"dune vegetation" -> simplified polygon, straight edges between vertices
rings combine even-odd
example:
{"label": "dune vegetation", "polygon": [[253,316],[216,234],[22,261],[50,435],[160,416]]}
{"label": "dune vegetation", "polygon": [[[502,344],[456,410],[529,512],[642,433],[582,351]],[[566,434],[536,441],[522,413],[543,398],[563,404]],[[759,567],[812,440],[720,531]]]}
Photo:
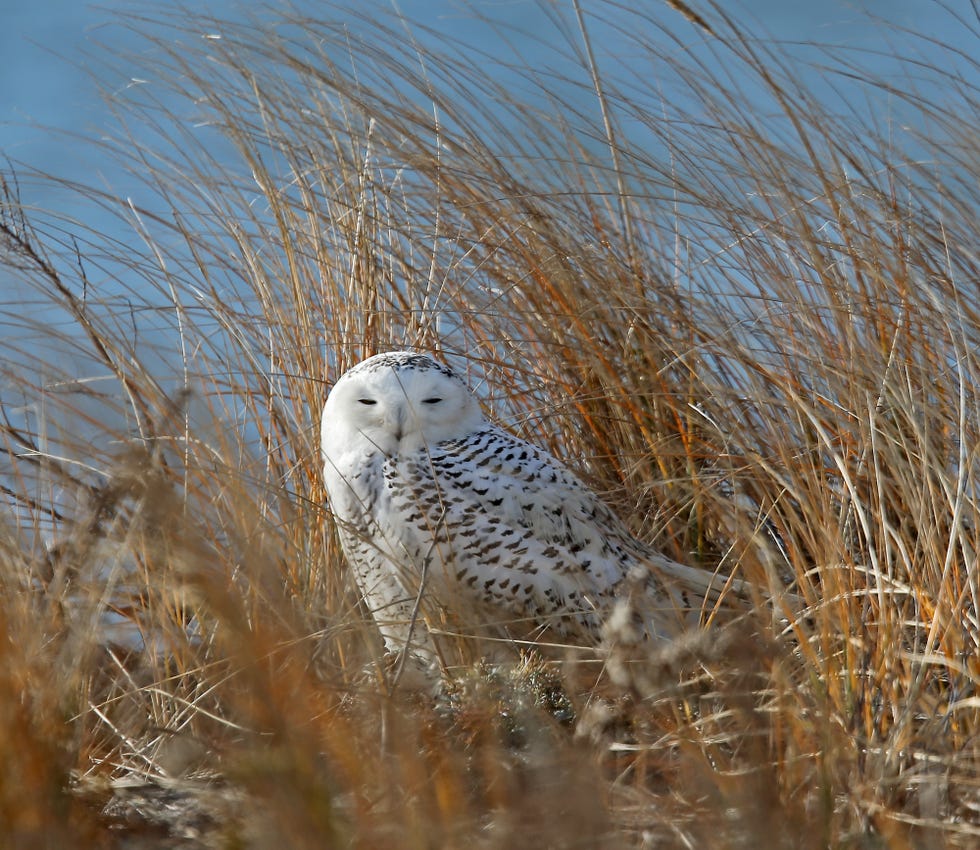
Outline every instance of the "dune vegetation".
{"label": "dune vegetation", "polygon": [[[980,93],[961,70],[968,54],[928,67],[910,58],[900,81],[865,74],[860,53],[775,45],[713,3],[639,4],[640,12],[603,0],[541,5],[549,38],[514,31],[508,63],[388,14],[278,12],[232,23],[162,11],[127,21],[141,48],[112,54],[98,72],[119,123],[91,142],[132,185],[69,184],[16,163],[2,170],[0,347],[0,589],[0,829],[5,847],[846,848],[974,847],[980,838],[979,484],[980,406]],[[434,351],[465,372],[496,420],[565,459],[644,538],[672,557],[799,597],[803,611],[774,618],[766,605],[724,631],[713,626],[627,659],[527,653],[515,664],[458,666],[439,698],[387,691],[376,633],[360,608],[325,503],[316,439],[326,390],[353,361],[402,346]],[[71,214],[27,202],[42,183],[77,199]]]}

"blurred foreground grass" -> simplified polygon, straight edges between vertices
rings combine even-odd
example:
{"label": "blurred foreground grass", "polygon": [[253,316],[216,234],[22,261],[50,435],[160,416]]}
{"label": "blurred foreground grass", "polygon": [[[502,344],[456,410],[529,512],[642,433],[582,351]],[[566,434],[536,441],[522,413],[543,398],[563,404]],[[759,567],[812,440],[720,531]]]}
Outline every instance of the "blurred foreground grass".
{"label": "blurred foreground grass", "polygon": [[[480,56],[452,44],[424,53],[397,19],[336,23],[285,15],[272,25],[155,17],[145,54],[117,58],[126,78],[148,81],[115,96],[123,131],[99,144],[142,182],[140,203],[94,186],[67,188],[116,221],[112,230],[29,208],[20,193],[45,175],[8,169],[0,228],[4,274],[19,294],[4,304],[0,482],[7,506],[0,531],[0,829],[7,847],[973,847],[980,835],[977,507],[980,156],[977,89],[944,67],[919,68],[943,102],[892,86],[888,92],[914,130],[897,132],[843,103],[836,110],[801,86],[790,59],[705,3],[691,23],[668,6],[642,13],[600,3],[552,15],[573,62],[558,80],[527,64],[522,87],[497,85]],[[807,602],[806,616],[784,628],[760,618],[736,634],[707,631],[634,660],[611,681],[595,664],[526,659],[512,666],[464,668],[439,701],[386,693],[372,665],[380,647],[359,609],[331,528],[317,469],[316,424],[328,385],[354,360],[404,345],[434,350],[464,369],[500,421],[569,461],[644,536],[681,561],[709,563],[765,584],[775,573]],[[607,23],[626,35],[634,62],[659,69],[656,86],[597,59],[589,36]],[[854,64],[824,54],[827,81],[854,76]]]}

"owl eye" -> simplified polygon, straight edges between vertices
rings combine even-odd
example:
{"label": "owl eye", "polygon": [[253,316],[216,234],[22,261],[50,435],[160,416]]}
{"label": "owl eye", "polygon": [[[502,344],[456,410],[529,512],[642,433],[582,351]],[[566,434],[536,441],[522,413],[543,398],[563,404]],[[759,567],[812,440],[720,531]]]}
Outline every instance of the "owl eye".
{"label": "owl eye", "polygon": [[361,398],[357,401],[364,405],[372,406],[377,404],[377,401],[375,399],[367,398]]}
{"label": "owl eye", "polygon": [[440,403],[443,399],[440,397],[429,397],[431,398],[426,398],[422,400],[423,404],[435,404]]}

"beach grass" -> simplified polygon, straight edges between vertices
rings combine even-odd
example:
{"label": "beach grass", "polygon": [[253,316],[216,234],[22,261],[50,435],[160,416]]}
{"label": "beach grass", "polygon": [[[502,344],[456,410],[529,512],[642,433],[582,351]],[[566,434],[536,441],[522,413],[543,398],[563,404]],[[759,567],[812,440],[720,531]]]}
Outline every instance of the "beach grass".
{"label": "beach grass", "polygon": [[[564,40],[532,61],[519,31],[510,67],[392,16],[329,20],[292,14],[232,23],[159,13],[129,20],[146,50],[107,59],[99,78],[133,80],[110,94],[120,125],[96,144],[140,186],[126,194],[12,166],[4,170],[0,259],[17,295],[3,301],[0,470],[6,509],[0,532],[0,757],[0,829],[9,847],[418,847],[871,848],[974,847],[980,834],[978,492],[980,305],[978,91],[950,67],[918,67],[903,84],[871,78],[839,100],[807,87],[803,61],[830,90],[859,75],[862,57],[809,45],[805,60],[707,2],[628,11],[613,3],[539,7]],[[318,416],[329,386],[350,364],[377,352],[406,346],[435,352],[463,371],[495,420],[567,461],[643,537],[674,559],[734,574],[760,589],[758,611],[731,628],[705,627],[676,642],[597,659],[575,651],[455,667],[440,697],[388,691],[377,634],[363,612],[336,539],[318,468]],[[26,199],[40,181],[86,201],[111,227],[33,207]],[[614,34],[632,64],[616,64],[601,47]],[[784,589],[802,606],[780,606]]]}

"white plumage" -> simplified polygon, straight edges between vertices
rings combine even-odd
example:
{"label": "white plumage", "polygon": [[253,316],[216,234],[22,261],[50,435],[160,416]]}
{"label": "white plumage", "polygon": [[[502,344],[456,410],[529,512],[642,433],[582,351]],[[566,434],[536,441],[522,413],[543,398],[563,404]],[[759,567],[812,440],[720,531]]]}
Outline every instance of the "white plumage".
{"label": "white plumage", "polygon": [[[411,648],[411,656],[431,664],[435,647],[426,625],[448,620],[469,633],[537,639],[545,634],[595,645],[615,599],[641,586],[649,604],[644,629],[650,634],[675,634],[679,611],[720,585],[710,573],[673,562],[636,540],[608,507],[550,454],[488,422],[475,396],[452,370],[423,353],[393,352],[369,358],[346,372],[330,391],[322,417],[322,450],[326,488],[342,543],[362,594],[392,654]],[[701,595],[696,600],[686,597],[691,590]]]}

